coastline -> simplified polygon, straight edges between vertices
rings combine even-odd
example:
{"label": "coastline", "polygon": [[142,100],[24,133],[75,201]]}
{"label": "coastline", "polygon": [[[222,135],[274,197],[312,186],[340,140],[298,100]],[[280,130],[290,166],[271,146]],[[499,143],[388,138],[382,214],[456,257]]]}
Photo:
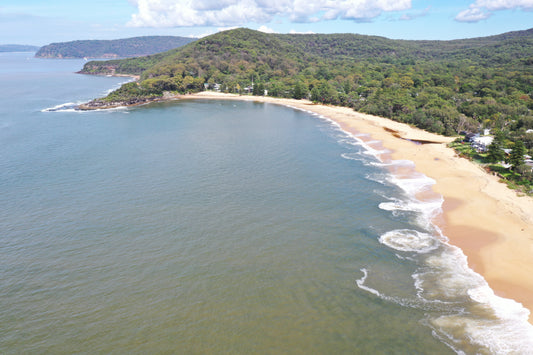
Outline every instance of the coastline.
{"label": "coastline", "polygon": [[75,73],[78,74],[86,75],[103,76],[122,77],[129,77],[133,79],[133,81],[139,81],[140,79],[140,75],[130,74],[126,74],[106,73],[97,73],[85,72],[82,70],[79,71]]}
{"label": "coastline", "polygon": [[415,163],[415,170],[435,180],[432,190],[444,198],[443,213],[435,218],[434,222],[448,239],[450,244],[459,247],[467,257],[469,266],[476,272],[482,275],[496,295],[517,301],[530,311],[529,322],[533,323],[533,273],[533,199],[526,196],[520,197],[494,176],[487,173],[482,168],[463,158],[458,157],[453,150],[445,145],[455,139],[434,134],[397,122],[385,118],[359,113],[349,108],[313,104],[305,100],[299,100],[237,95],[212,92],[201,92],[196,94],[180,96],[179,99],[219,99],[267,102],[307,110],[324,116],[339,124],[342,129],[352,134],[365,133],[373,140],[377,140],[390,152],[382,156],[383,160],[409,160]]}

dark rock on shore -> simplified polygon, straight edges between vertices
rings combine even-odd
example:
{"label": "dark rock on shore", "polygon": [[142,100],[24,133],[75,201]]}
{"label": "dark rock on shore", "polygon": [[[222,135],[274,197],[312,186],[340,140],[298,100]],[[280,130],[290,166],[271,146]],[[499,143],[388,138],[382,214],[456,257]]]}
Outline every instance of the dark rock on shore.
{"label": "dark rock on shore", "polygon": [[120,107],[138,106],[144,104],[161,100],[163,98],[157,97],[152,97],[150,98],[132,98],[127,100],[119,101],[106,101],[99,99],[93,100],[87,103],[79,105],[77,108],[79,110],[87,110],[108,109]]}

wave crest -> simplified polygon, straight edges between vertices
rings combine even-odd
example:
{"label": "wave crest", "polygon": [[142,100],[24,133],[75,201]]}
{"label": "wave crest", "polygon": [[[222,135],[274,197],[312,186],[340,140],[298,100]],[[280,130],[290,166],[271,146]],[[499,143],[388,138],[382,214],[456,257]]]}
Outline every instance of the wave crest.
{"label": "wave crest", "polygon": [[381,236],[380,235],[379,241],[383,244],[393,249],[401,251],[409,252],[426,253],[436,249],[440,246],[440,242],[433,236],[427,233],[423,233],[415,230],[403,229],[399,230],[395,230],[387,232]]}

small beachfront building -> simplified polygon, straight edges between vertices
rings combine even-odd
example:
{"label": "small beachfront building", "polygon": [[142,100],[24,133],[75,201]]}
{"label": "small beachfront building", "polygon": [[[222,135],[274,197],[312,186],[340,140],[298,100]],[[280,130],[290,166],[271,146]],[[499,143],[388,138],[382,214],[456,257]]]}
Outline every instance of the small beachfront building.
{"label": "small beachfront building", "polygon": [[484,152],[488,151],[488,149],[489,145],[493,142],[494,138],[495,137],[489,136],[476,136],[471,139],[471,144],[473,148],[480,152]]}

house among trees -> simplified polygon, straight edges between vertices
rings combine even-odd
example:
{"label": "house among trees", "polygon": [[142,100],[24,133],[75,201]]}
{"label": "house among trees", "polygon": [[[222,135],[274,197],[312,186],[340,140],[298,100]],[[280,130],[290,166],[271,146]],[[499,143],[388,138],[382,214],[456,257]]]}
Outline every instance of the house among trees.
{"label": "house among trees", "polygon": [[[466,133],[465,136],[464,140],[462,141],[467,142],[471,143],[474,137],[479,136],[479,134],[473,133]],[[464,134],[463,132],[462,134]]]}
{"label": "house among trees", "polygon": [[533,161],[531,156],[527,155],[525,155],[524,158],[524,164],[530,168],[533,173]]}
{"label": "house among trees", "polygon": [[471,139],[471,146],[479,152],[484,152],[488,151],[488,148],[493,141],[494,137],[486,135],[485,136],[481,136],[478,134]]}
{"label": "house among trees", "polygon": [[490,129],[483,129],[483,136],[479,133],[469,133],[465,134],[464,141],[470,143],[473,148],[480,152],[487,152],[489,149],[489,147],[494,140],[494,136],[489,136],[490,132]]}

